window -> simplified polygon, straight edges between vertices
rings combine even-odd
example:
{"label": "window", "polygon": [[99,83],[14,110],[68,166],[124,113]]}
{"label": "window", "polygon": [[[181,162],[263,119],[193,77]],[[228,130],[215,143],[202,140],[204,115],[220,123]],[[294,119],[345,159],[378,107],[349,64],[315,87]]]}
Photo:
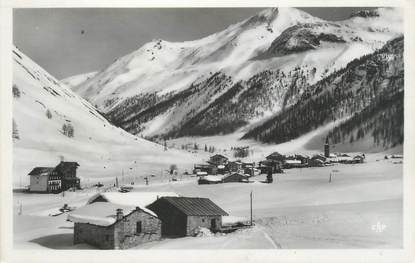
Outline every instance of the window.
{"label": "window", "polygon": [[143,222],[139,221],[137,222],[136,223],[136,234],[140,234],[142,231],[142,223]]}
{"label": "window", "polygon": [[105,235],[105,241],[109,241],[109,235]]}
{"label": "window", "polygon": [[202,219],[202,222],[205,222],[205,219]]}

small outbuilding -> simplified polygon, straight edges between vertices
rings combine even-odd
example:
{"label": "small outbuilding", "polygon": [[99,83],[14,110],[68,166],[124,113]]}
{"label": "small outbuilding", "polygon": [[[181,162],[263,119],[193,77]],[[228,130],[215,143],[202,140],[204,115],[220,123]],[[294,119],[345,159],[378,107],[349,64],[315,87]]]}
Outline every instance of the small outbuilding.
{"label": "small outbuilding", "polygon": [[283,155],[278,152],[273,152],[273,153],[267,156],[266,159],[266,160],[273,161],[283,162],[285,159],[285,155]]}
{"label": "small outbuilding", "polygon": [[325,165],[323,161],[319,159],[310,159],[308,165],[311,167],[324,167]]}
{"label": "small outbuilding", "polygon": [[205,173],[210,174],[214,175],[218,173],[217,172],[218,168],[215,166],[211,164],[196,164],[194,167],[193,173],[196,174],[199,172],[207,172]]}
{"label": "small outbuilding", "polygon": [[249,180],[249,175],[247,175],[240,173],[233,173],[224,177],[222,181],[225,183],[234,182],[248,182]]}
{"label": "small outbuilding", "polygon": [[211,156],[208,162],[210,164],[217,166],[221,165],[226,166],[228,162],[228,158],[220,154],[216,154],[216,155]]}
{"label": "small outbuilding", "polygon": [[288,159],[284,161],[283,167],[286,169],[295,168],[299,168],[304,167],[308,164],[304,164],[300,161],[302,160],[292,159]]}
{"label": "small outbuilding", "polygon": [[223,182],[223,175],[205,175],[207,176],[203,176],[199,177],[198,182],[198,184],[218,184]]}
{"label": "small outbuilding", "polygon": [[198,229],[201,227],[210,229],[210,231],[215,232],[220,230],[222,225],[222,216],[229,216],[226,212],[208,198],[184,197],[163,197],[146,207],[153,211],[154,211],[162,221],[162,236],[190,236],[196,234]]}

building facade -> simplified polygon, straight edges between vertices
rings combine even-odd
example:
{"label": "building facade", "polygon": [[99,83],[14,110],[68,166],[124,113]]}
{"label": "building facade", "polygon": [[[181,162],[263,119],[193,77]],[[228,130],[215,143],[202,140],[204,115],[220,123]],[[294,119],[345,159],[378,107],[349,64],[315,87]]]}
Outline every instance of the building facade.
{"label": "building facade", "polygon": [[209,163],[216,166],[226,166],[228,162],[228,158],[220,154],[216,154],[216,155],[211,156],[208,162]]}
{"label": "building facade", "polygon": [[65,162],[61,161],[56,167],[36,167],[29,173],[30,179],[29,191],[34,192],[56,193],[67,190],[71,188],[80,189],[80,179],[76,175],[76,170],[79,164],[75,162]]}

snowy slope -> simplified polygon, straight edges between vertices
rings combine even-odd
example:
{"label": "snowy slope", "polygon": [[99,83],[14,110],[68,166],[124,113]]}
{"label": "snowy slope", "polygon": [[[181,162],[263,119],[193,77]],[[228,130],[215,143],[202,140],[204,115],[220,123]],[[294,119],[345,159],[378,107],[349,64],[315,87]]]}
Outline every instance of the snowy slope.
{"label": "snowy slope", "polygon": [[94,72],[90,72],[88,73],[71,76],[67,78],[61,80],[62,83],[72,88],[72,90],[76,91],[76,87],[82,83],[86,81],[96,75],[97,72],[95,70]]}
{"label": "snowy slope", "polygon": [[[108,115],[114,123],[123,123],[122,127],[132,133],[152,136],[169,133],[174,136],[188,134],[180,130],[181,126],[195,117],[199,110],[206,109],[214,101],[200,98],[217,90],[215,85],[209,85],[210,92],[196,93],[164,108],[157,115],[153,114],[135,118],[139,114],[149,108],[143,99],[151,95],[155,103],[164,102],[182,92],[207,81],[218,72],[230,78],[232,84],[244,83],[266,71],[278,71],[286,76],[287,80],[283,83],[272,87],[270,92],[281,92],[280,96],[267,98],[265,102],[270,107],[263,107],[262,98],[252,102],[261,108],[254,108],[241,120],[235,120],[231,115],[227,125],[238,127],[252,121],[256,121],[280,110],[285,106],[286,94],[292,92],[288,87],[296,84],[289,81],[292,73],[298,69],[303,72],[303,85],[315,83],[335,70],[344,66],[353,59],[372,52],[379,48],[389,40],[402,34],[402,21],[399,10],[381,8],[368,15],[357,14],[345,21],[333,22],[325,21],[294,8],[275,8],[264,10],[256,15],[236,24],[230,26],[225,30],[195,41],[179,42],[174,43],[162,40],[155,40],[146,44],[136,51],[121,58],[86,81],[77,86],[76,92]],[[238,103],[239,94],[253,87],[248,85],[224,100]],[[195,110],[193,100],[194,96],[205,102],[199,105],[200,109]],[[221,90],[214,95],[220,96],[226,94],[226,90]],[[216,121],[209,116],[204,122],[210,123]],[[213,127],[216,132],[228,133],[233,131],[218,130]],[[132,116],[123,115],[124,111],[131,112]],[[297,94],[289,94],[294,101]],[[301,93],[302,87],[294,92]],[[206,119],[205,115],[197,118]],[[228,85],[229,90],[234,85]]]}
{"label": "snowy slope", "polygon": [[[171,163],[177,163],[179,168],[184,168],[194,162],[194,157],[176,150],[164,151],[163,147],[132,135],[119,128],[113,126],[104,118],[88,103],[70,90],[70,88],[58,81],[15,47],[13,53],[14,66],[13,89],[14,158],[14,183],[25,185],[28,181],[28,173],[36,166],[56,166],[62,156],[67,161],[77,161],[80,165],[77,173],[81,178],[81,184],[89,181],[104,180],[113,180],[115,176],[120,176],[123,168],[125,178],[138,177],[153,172],[160,173],[160,169],[167,169]],[[73,127],[73,137],[67,136],[63,130],[64,125]]]}

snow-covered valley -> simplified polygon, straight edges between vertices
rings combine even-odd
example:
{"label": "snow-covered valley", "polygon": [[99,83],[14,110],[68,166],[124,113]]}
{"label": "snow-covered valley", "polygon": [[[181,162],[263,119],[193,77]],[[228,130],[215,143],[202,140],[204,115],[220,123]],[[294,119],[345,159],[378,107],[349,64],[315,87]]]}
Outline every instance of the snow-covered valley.
{"label": "snow-covered valley", "polygon": [[[355,248],[398,249],[404,247],[403,226],[404,138],[404,47],[402,10],[398,8],[380,8],[355,13],[343,21],[326,21],[295,8],[268,8],[219,32],[192,41],[174,42],[156,39],[119,58],[104,68],[58,80],[16,47],[12,47],[13,70],[12,109],[13,170],[11,175],[13,191],[13,246],[17,249],[333,249]],[[253,194],[253,227],[245,224],[250,216],[250,193]],[[171,231],[185,225],[185,234]],[[126,192],[139,192],[135,198]],[[35,188],[43,183],[45,190]],[[147,197],[139,200],[140,194]]]}
{"label": "snow-covered valley", "polygon": [[[402,196],[403,186],[402,163],[397,164],[390,160],[383,160],[384,154],[367,154],[367,163],[352,165],[338,165],[334,167],[323,167],[304,169],[292,169],[276,176],[273,184],[262,184],[263,176],[253,178],[256,182],[247,184],[235,183],[212,185],[198,185],[195,177],[182,177],[182,181],[170,182],[165,178],[157,177],[148,185],[138,181],[137,186],[141,192],[173,192],[185,196],[208,197],[231,214],[236,216],[249,217],[249,193],[253,190],[253,210],[255,227],[228,234],[203,237],[165,238],[157,242],[152,242],[136,247],[136,249],[180,249],[192,247],[194,249],[219,249],[252,248],[261,249],[342,248],[402,248],[403,218]],[[73,246],[73,223],[66,221],[67,213],[53,217],[46,215],[57,211],[64,203],[78,207],[84,205],[90,197],[97,192],[96,187],[79,192],[67,192],[65,196],[49,194],[32,194],[14,193],[14,247],[25,249],[95,249],[87,244]],[[327,180],[333,168],[339,170],[330,184]],[[17,215],[21,208],[22,214]]]}

